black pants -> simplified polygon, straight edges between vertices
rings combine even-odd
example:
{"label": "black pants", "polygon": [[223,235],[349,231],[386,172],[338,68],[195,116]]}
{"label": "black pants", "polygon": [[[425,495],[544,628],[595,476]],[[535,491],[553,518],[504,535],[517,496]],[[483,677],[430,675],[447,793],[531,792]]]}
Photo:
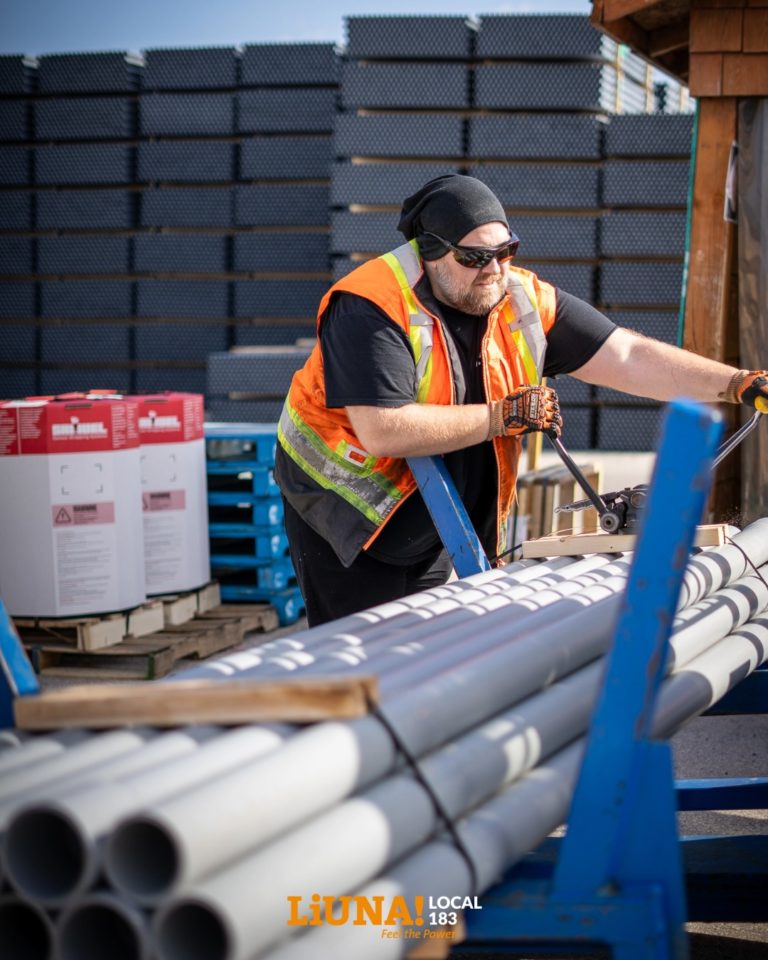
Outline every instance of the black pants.
{"label": "black pants", "polygon": [[446,582],[452,570],[452,563],[444,548],[426,559],[409,565],[396,565],[377,560],[362,552],[349,568],[344,567],[329,544],[304,522],[299,514],[283,499],[285,511],[285,526],[290,546],[291,557],[306,606],[306,612],[309,626],[316,626],[384,602],[392,601]]}

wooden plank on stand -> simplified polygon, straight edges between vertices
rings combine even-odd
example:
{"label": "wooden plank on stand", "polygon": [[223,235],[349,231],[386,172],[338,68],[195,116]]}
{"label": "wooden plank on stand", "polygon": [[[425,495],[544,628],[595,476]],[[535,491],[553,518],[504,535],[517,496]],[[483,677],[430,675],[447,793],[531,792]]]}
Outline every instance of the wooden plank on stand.
{"label": "wooden plank on stand", "polygon": [[[537,558],[561,556],[580,556],[598,553],[622,553],[634,551],[637,534],[627,534],[590,533],[577,535],[543,537],[537,540],[528,541],[522,545],[522,558]],[[726,529],[725,523],[698,526],[695,541],[697,547],[721,546],[725,543]]]}

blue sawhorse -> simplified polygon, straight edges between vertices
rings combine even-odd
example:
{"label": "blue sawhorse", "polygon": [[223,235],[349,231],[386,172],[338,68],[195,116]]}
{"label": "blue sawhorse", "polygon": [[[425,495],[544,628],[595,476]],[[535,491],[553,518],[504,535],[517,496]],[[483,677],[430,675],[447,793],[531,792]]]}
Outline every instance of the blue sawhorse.
{"label": "blue sawhorse", "polygon": [[[707,838],[690,838],[689,849],[679,842],[676,819],[677,809],[703,809],[765,806],[768,781],[686,781],[675,792],[670,745],[650,740],[649,732],[656,696],[663,678],[668,642],[681,583],[710,482],[710,468],[721,428],[714,413],[683,400],[668,407],[659,456],[602,690],[594,715],[564,840],[550,839],[509,873],[506,878],[483,897],[482,910],[467,915],[468,951],[473,953],[514,948],[530,955],[565,950],[576,955],[607,944],[617,960],[681,960],[688,955],[684,924],[687,918],[700,919],[706,908],[707,875],[715,858],[725,871],[729,860],[744,866],[745,842],[762,880],[766,874],[763,838],[714,838],[725,845],[721,851]],[[452,512],[441,503],[428,502],[442,463],[414,472],[444,542],[453,558],[461,557],[460,577],[486,568],[476,551],[476,535],[459,550],[463,527],[455,522],[449,536],[446,531]],[[700,859],[703,895],[695,911],[686,910],[682,852],[689,867]],[[747,707],[766,709],[764,681],[753,681]],[[439,490],[458,499],[449,477]],[[738,911],[717,919],[751,919]]]}
{"label": "blue sawhorse", "polygon": [[37,693],[39,689],[39,684],[12,622],[1,600],[0,603],[0,728],[12,727],[14,722],[13,702],[16,697]]}

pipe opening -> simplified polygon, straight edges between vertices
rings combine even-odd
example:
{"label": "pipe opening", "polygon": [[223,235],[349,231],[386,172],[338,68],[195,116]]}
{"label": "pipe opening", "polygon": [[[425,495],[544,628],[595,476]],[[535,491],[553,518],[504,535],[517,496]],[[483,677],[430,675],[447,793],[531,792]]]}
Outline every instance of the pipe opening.
{"label": "pipe opening", "polygon": [[38,809],[19,814],[10,825],[5,840],[6,871],[10,880],[22,894],[45,902],[58,900],[68,895],[75,889],[84,869],[85,854],[78,832],[66,816],[56,811]]}
{"label": "pipe opening", "polygon": [[145,956],[144,945],[137,929],[120,909],[104,903],[86,903],[71,912],[62,923],[59,933],[59,953],[62,960],[136,960]]}
{"label": "pipe opening", "polygon": [[51,926],[43,912],[31,905],[18,900],[10,899],[0,902],[0,938],[3,960],[50,960],[53,955],[53,939]]}
{"label": "pipe opening", "polygon": [[203,903],[186,901],[173,906],[161,919],[158,925],[156,938],[159,960],[223,960],[230,955],[231,947],[225,926],[219,916],[210,908]]}
{"label": "pipe opening", "polygon": [[171,837],[163,826],[152,821],[135,817],[116,829],[109,840],[105,853],[105,867],[111,882],[118,889],[134,897],[141,902],[153,901],[167,893],[172,887],[178,875],[179,867],[179,856]]}

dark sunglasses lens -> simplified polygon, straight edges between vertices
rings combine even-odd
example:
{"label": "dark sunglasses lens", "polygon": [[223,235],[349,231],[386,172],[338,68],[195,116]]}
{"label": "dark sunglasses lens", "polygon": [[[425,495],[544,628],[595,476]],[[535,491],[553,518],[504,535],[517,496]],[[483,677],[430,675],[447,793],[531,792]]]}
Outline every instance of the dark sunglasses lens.
{"label": "dark sunglasses lens", "polygon": [[501,263],[513,258],[517,252],[519,241],[515,240],[500,248],[478,248],[470,250],[456,250],[454,254],[457,261],[462,266],[481,269],[488,265],[495,258]]}

